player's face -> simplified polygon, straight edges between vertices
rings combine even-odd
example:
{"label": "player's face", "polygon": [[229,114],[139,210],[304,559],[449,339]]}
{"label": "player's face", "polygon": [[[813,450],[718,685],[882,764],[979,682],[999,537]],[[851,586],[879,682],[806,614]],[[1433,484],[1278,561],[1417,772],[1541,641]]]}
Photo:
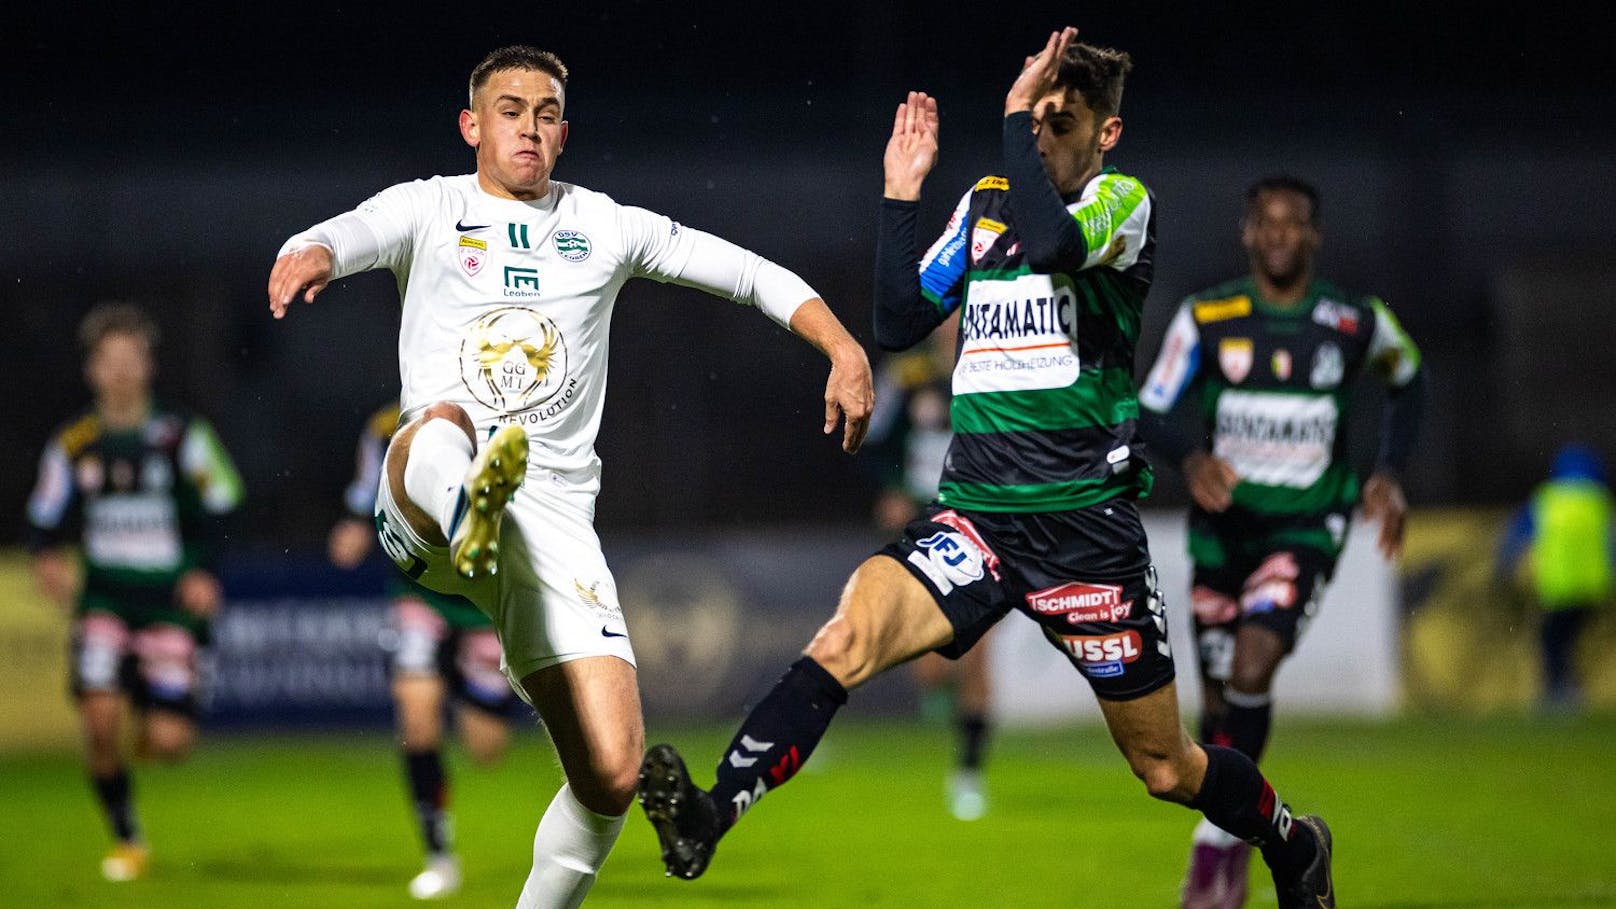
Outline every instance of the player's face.
{"label": "player's face", "polygon": [[153,364],[150,350],[144,338],[128,334],[108,334],[97,343],[86,364],[86,377],[98,400],[114,407],[136,403],[148,396],[153,373]]}
{"label": "player's face", "polygon": [[1120,137],[1123,122],[1116,116],[1100,118],[1089,108],[1079,92],[1060,90],[1041,98],[1033,107],[1033,123],[1039,151],[1046,171],[1062,196],[1077,192],[1100,170],[1103,154],[1115,146]]}
{"label": "player's face", "polygon": [[1304,195],[1288,190],[1268,190],[1260,193],[1248,212],[1243,225],[1242,239],[1250,257],[1253,269],[1275,285],[1289,286],[1306,277],[1311,271],[1313,258],[1322,238],[1312,219],[1311,203]]}
{"label": "player's face", "polygon": [[567,124],[563,118],[564,90],[556,77],[538,70],[514,69],[495,72],[476,94],[473,108],[460,113],[460,126],[464,141],[475,148],[480,183],[484,190],[505,198],[536,199],[548,192],[549,177],[567,138]]}

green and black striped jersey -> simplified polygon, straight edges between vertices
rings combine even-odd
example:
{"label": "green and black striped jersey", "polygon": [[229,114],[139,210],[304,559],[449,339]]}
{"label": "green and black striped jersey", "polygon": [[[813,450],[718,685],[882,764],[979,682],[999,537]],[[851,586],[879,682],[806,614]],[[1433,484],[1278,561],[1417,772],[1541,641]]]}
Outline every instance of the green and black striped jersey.
{"label": "green and black striped jersey", "polygon": [[1263,300],[1250,276],[1231,281],[1185,299],[1171,322],[1158,357],[1139,396],[1141,405],[1165,415],[1193,385],[1200,388],[1199,404],[1211,452],[1231,465],[1241,479],[1233,491],[1233,507],[1258,516],[1297,517],[1344,513],[1358,500],[1359,482],[1346,451],[1346,431],[1353,382],[1366,367],[1395,389],[1408,385],[1419,371],[1420,353],[1385,303],[1377,297],[1350,293],[1324,280],[1313,280],[1300,302],[1282,307]]}
{"label": "green and black striped jersey", "polygon": [[1155,242],[1153,199],[1140,181],[1107,168],[1085,185],[1076,199],[1061,200],[1082,234],[1082,261],[1065,271],[1042,272],[1029,265],[1009,202],[1009,180],[998,176],[983,177],[960,201],[945,231],[920,261],[920,294],[942,319],[959,312],[961,344],[952,380],[952,439],[937,496],[942,504],[973,511],[1028,513],[1070,510],[1121,496],[1143,496],[1153,480],[1134,438],[1138,409],[1133,383],[1134,352],[1145,298],[1151,282]]}
{"label": "green and black striped jersey", "polygon": [[127,429],[109,429],[95,412],[83,414],[55,434],[43,453],[38,481],[27,506],[33,549],[78,543],[83,548],[85,594],[115,596],[165,590],[190,568],[208,566],[221,542],[220,519],[237,509],[244,494],[239,474],[207,421],[171,408],[154,405],[143,423]]}

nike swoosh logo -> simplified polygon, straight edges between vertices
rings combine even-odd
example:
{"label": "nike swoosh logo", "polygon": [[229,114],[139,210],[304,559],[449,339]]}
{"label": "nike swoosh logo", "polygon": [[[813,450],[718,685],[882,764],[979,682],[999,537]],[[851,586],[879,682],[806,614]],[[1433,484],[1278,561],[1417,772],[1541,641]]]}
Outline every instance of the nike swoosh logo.
{"label": "nike swoosh logo", "polygon": [[457,221],[455,228],[458,231],[473,231],[487,228],[492,225],[466,225],[461,221]]}
{"label": "nike swoosh logo", "polygon": [[626,638],[627,634],[623,632],[614,632],[604,625],[601,630],[601,634],[605,637],[610,638],[617,637],[622,638]]}

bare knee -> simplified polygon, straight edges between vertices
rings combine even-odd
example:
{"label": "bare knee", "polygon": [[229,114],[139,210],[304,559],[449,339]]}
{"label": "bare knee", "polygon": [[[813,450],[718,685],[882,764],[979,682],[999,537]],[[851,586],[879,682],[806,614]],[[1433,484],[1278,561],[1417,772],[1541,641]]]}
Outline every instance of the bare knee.
{"label": "bare knee", "polygon": [[460,405],[449,402],[437,402],[428,406],[422,413],[422,420],[436,418],[449,420],[462,429],[473,442],[477,439],[475,426],[469,415]]}
{"label": "bare knee", "polygon": [[850,691],[889,668],[948,643],[953,637],[953,629],[926,589],[895,561],[880,555],[866,561],[854,573],[843,591],[837,614],[821,628],[804,651]]}
{"label": "bare knee", "polygon": [[464,740],[467,753],[471,760],[476,766],[484,768],[494,766],[502,760],[506,749],[506,740],[503,736],[498,738],[490,737],[467,736]]}
{"label": "bare knee", "polygon": [[872,674],[872,659],[866,638],[845,615],[837,614],[818,631],[803,653],[814,660],[849,690],[867,680]]}
{"label": "bare knee", "polygon": [[1226,685],[1226,693],[1232,691],[1235,695],[1258,696],[1266,695],[1270,690],[1276,666],[1254,665],[1245,665],[1237,664],[1233,669],[1229,680]]}
{"label": "bare knee", "polygon": [[1142,781],[1152,798],[1181,803],[1189,801],[1193,794],[1187,791],[1186,781],[1178,763],[1171,756],[1163,754],[1140,754],[1129,756],[1130,768],[1136,777]]}
{"label": "bare knee", "polygon": [[149,720],[146,726],[144,743],[147,756],[162,763],[179,763],[188,758],[195,745],[196,731],[194,724],[184,718],[159,715]]}
{"label": "bare knee", "polygon": [[634,798],[641,755],[638,750],[632,753],[625,750],[617,754],[597,756],[590,764],[586,774],[569,775],[568,783],[576,800],[590,811],[607,816],[618,816],[627,812]]}

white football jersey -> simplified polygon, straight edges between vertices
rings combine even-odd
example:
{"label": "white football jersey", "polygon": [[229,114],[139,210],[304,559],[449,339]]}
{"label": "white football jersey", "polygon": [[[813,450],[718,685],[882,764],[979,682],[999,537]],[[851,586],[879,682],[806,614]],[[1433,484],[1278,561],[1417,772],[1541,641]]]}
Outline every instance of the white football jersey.
{"label": "white football jersey", "polygon": [[475,174],[414,181],[388,188],[350,211],[289,239],[281,254],[314,242],[333,252],[335,279],[373,268],[388,268],[397,276],[403,309],[398,349],[404,415],[445,400],[464,406],[483,434],[493,425],[515,423],[527,428],[534,463],[589,486],[599,467],[594,450],[605,392],[608,338],[615,297],[627,279],[640,276],[688,285],[759,307],[783,326],[814,291],[793,274],[737,246],[643,209],[620,205],[604,194],[553,180],[545,198],[527,203],[484,193]]}

